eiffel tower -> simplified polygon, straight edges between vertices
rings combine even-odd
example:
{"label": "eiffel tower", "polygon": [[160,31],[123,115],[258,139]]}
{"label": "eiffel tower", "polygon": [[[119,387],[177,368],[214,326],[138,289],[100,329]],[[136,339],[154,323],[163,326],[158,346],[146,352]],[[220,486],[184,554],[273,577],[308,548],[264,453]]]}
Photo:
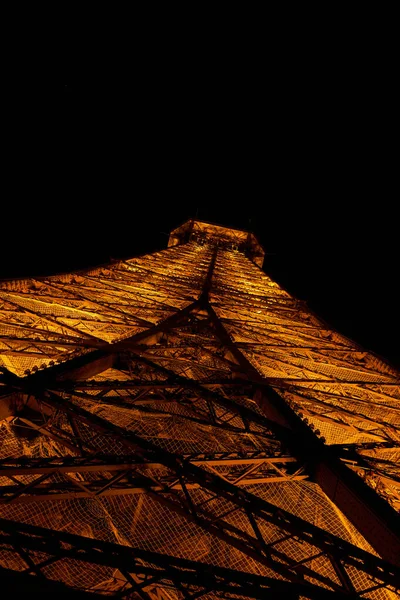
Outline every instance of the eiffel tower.
{"label": "eiffel tower", "polygon": [[253,234],[191,219],[170,233],[168,249],[76,273],[0,282],[0,562],[3,592],[35,591],[42,596],[139,598],[165,600],[228,598],[397,598],[400,585],[400,381],[398,370],[334,330],[262,271],[264,251]]}

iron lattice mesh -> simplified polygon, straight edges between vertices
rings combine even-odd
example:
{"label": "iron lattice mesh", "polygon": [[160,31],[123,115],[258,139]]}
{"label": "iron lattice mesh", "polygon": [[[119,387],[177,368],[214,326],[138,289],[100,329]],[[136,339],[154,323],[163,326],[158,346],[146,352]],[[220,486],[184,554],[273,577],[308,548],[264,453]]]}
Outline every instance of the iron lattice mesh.
{"label": "iron lattice mesh", "polygon": [[[97,416],[101,416],[112,423],[127,430],[135,433],[146,439],[156,441],[158,446],[176,454],[188,454],[247,451],[252,450],[267,450],[265,439],[246,433],[231,433],[212,426],[189,422],[179,418],[179,415],[172,415],[162,419],[148,415],[141,417],[140,413],[132,413],[129,409],[125,409],[107,406],[79,399],[74,401]],[[114,440],[100,435],[96,437],[96,444],[100,451],[107,453],[112,449],[115,454]],[[86,435],[89,442],[92,438],[89,428]],[[121,453],[125,453],[122,448]]]}
{"label": "iron lattice mesh", "polygon": [[[168,452],[186,455],[228,453],[246,455],[259,452],[279,458],[286,450],[265,425],[252,423],[250,432],[242,418],[234,414],[227,420],[225,408],[213,407],[218,424],[206,421],[205,387],[188,395],[165,385],[165,398],[140,406],[136,384],[188,380],[192,384],[216,384],[217,393],[260,416],[263,412],[246,392],[233,393],[221,380],[248,376],[231,348],[224,348],[210,317],[212,311],[230,341],[255,373],[324,436],[327,444],[357,444],[355,469],[368,468],[368,482],[384,497],[397,494],[400,391],[398,372],[326,325],[246,258],[237,237],[211,242],[206,235],[153,254],[76,274],[67,274],[38,280],[0,283],[0,366],[22,377],[40,368],[51,378],[55,360],[65,364],[67,376],[69,359],[95,355],[96,348],[107,354],[109,345],[127,341],[111,367],[76,382],[75,391],[59,392],[64,405],[83,410],[126,433],[134,434]],[[149,493],[122,495],[62,499],[37,503],[10,503],[1,505],[1,517],[25,523],[161,553],[167,549],[171,555],[281,579],[279,573],[154,499]],[[64,443],[78,436],[87,454],[106,454],[121,458],[127,454],[126,442],[110,431],[93,428],[90,421],[76,419],[73,427],[66,413],[54,411],[38,425],[48,433],[24,435],[22,422],[3,422],[0,431],[0,457],[39,457],[72,456],[75,452]],[[256,496],[375,555],[372,548],[314,482],[281,480],[242,486]],[[125,577],[112,568],[96,566],[66,558],[42,568],[46,577],[59,579],[75,587],[112,594],[127,585]],[[295,562],[302,561],[323,578],[339,584],[338,575],[326,556],[313,556],[313,545],[283,534],[280,528],[256,516],[254,522],[269,545]],[[255,536],[245,512],[227,500],[195,488],[189,492],[196,503],[225,516],[226,523],[246,534]],[[349,567],[348,572],[357,592],[368,598],[390,598],[388,590],[363,591],[373,584],[365,573]],[[26,561],[4,546],[0,552],[1,564],[17,571],[26,569]],[[167,467],[149,468],[142,464],[136,473],[161,480],[169,475]],[[202,465],[202,470],[225,477],[240,475],[240,470]],[[369,453],[362,447],[373,439],[393,444],[393,448]],[[177,590],[160,583],[158,593],[174,600],[184,596]],[[175,322],[161,348],[157,324]],[[94,482],[95,474],[70,474],[75,481]],[[64,485],[67,476],[55,472],[47,481]],[[139,359],[143,350],[154,367],[143,367]],[[139,334],[142,345],[126,358],[126,348],[132,349]],[[190,323],[179,318],[194,303]],[[33,551],[30,559],[37,565],[46,557]],[[308,581],[325,588],[330,586],[308,574]],[[19,475],[18,482],[33,483],[33,475]],[[176,497],[184,504],[183,491],[176,490]],[[121,357],[125,372],[114,366]],[[8,477],[0,477],[0,485],[6,485]],[[141,448],[129,445],[133,454]],[[202,597],[220,597],[210,592]],[[207,291],[208,309],[203,307]],[[116,385],[126,382],[126,390]]]}
{"label": "iron lattice mesh", "polygon": [[[136,546],[161,553],[166,547],[172,555],[272,577],[279,577],[274,571],[253,560],[228,544],[171,511],[145,494],[92,499],[85,498],[37,504],[2,506],[2,516],[20,522],[37,525],[116,543]],[[365,549],[372,550],[365,541],[321,491],[317,485],[309,482],[288,482],[249,486],[245,488],[264,499]],[[113,571],[107,568],[89,569],[78,561],[65,559],[46,569],[46,576],[58,578],[83,589],[99,589],[109,581],[116,583]],[[17,439],[12,427],[3,425],[2,448],[6,448],[7,456],[12,450],[17,456],[21,454],[21,444],[24,444],[24,454],[38,456],[42,453],[48,455],[61,449],[51,440],[50,450],[41,435],[29,443]],[[312,555],[313,549],[305,544],[298,546],[289,540],[275,527],[262,522],[257,523],[266,541],[296,561],[305,560]],[[107,407],[102,412],[109,420],[128,430],[138,430],[139,423],[128,411]],[[223,513],[232,511],[227,518],[228,522],[241,530],[251,532],[245,515],[225,501],[218,500],[218,511]],[[118,455],[118,448],[111,437],[98,435],[94,436],[88,426],[80,424],[80,434],[103,452],[109,451],[111,444]],[[230,444],[224,445],[222,436],[215,436],[213,445],[208,451],[220,451],[237,447],[237,440],[230,440]],[[328,561],[319,559],[318,572],[333,580],[335,576]],[[191,492],[197,503],[207,499],[209,510],[215,501],[200,490]],[[12,563],[7,552],[2,557],[3,562],[15,569],[22,569],[21,562]],[[166,430],[166,441],[176,432]],[[198,428],[199,439],[204,440],[204,432]],[[80,401],[81,406],[88,407],[89,403]],[[91,410],[98,412],[94,403]],[[120,447],[121,455],[127,449]],[[152,475],[157,476],[153,469]]]}

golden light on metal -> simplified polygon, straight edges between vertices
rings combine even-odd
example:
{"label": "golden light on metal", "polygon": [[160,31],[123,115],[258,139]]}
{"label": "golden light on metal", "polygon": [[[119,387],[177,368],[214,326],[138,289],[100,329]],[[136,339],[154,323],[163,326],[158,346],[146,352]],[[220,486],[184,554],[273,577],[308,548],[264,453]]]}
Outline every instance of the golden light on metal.
{"label": "golden light on metal", "polygon": [[171,232],[167,249],[95,269],[48,277],[0,282],[0,565],[10,573],[23,573],[102,594],[132,593],[132,597],[180,599],[235,594],[241,598],[293,594],[309,598],[353,595],[364,598],[395,598],[399,573],[400,445],[400,379],[396,369],[330,328],[261,270],[265,254],[254,234],[191,219]]}

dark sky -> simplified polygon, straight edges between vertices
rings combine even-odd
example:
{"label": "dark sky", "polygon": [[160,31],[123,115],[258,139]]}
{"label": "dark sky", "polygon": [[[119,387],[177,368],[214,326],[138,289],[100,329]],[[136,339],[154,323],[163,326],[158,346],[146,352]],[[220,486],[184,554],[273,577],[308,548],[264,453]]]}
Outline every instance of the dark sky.
{"label": "dark sky", "polygon": [[0,264],[0,278],[40,275],[101,264],[112,258],[134,256],[166,247],[168,231],[191,217],[255,231],[267,253],[264,269],[289,291],[306,302],[335,328],[400,366],[400,316],[398,306],[398,159],[392,142],[398,139],[397,94],[390,66],[372,52],[338,54],[336,46],[322,54],[314,47],[298,52],[264,48],[262,43],[245,51],[238,46],[220,47],[216,53],[202,48],[188,56],[181,50],[157,54],[153,60],[134,57],[124,63],[74,62],[42,82],[17,80],[6,87],[5,144],[7,148],[1,214],[2,260]]}

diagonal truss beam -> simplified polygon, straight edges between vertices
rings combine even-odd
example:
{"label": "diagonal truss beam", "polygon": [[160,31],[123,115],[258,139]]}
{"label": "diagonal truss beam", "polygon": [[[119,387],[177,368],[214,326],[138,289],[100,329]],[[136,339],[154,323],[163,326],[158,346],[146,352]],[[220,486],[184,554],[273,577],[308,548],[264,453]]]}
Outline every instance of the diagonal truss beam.
{"label": "diagonal truss beam", "polygon": [[288,437],[288,432],[281,426],[264,415],[242,404],[240,404],[226,397],[219,393],[205,387],[196,381],[175,373],[172,370],[160,365],[155,362],[131,351],[131,354],[136,362],[140,362],[167,376],[167,380],[177,383],[182,387],[186,389],[192,390],[203,398],[208,398],[213,404],[227,409],[241,418],[244,424],[246,432],[250,432],[249,425],[253,423],[280,434],[284,439]]}
{"label": "diagonal truss beam", "polygon": [[[51,393],[51,397],[42,398],[42,403],[59,411],[67,411],[74,414],[74,419],[108,436],[110,440],[117,439],[145,462],[158,462],[175,475],[175,485],[180,484],[180,490],[173,489],[152,475],[141,470],[137,474],[141,479],[141,483],[151,497],[171,510],[183,516],[267,567],[273,569],[286,579],[297,582],[308,576],[331,589],[343,591],[343,586],[332,581],[312,568],[312,560],[316,550],[334,567],[338,562],[343,569],[377,578],[384,585],[400,586],[400,569],[311,524],[223,479],[214,473],[205,470],[139,436],[113,424]],[[266,538],[261,545],[259,538],[264,523],[275,526],[285,537],[289,536],[295,545],[305,545],[314,549],[313,555],[297,563],[277,547],[280,540],[270,543]],[[226,520],[227,507],[229,513],[240,512],[248,523],[240,529]],[[204,508],[204,502],[197,499],[196,490],[201,490],[208,499],[208,508]],[[258,523],[255,535],[248,532],[254,530],[254,522]],[[195,491],[187,485],[197,484]],[[210,499],[213,507],[210,511]]]}
{"label": "diagonal truss beam", "polygon": [[316,480],[324,491],[336,504],[378,552],[388,560],[400,566],[400,516],[354,472],[342,463],[334,448],[325,447],[302,419],[271,386],[267,379],[262,376],[240,351],[230,337],[211,305],[207,304],[207,310],[218,335],[252,381],[258,382],[261,393],[257,394],[258,404],[268,417],[288,426],[293,434],[289,439],[282,428],[283,438],[293,454],[306,460]]}
{"label": "diagonal truss beam", "polygon": [[184,320],[193,311],[200,307],[201,301],[197,299],[164,320],[144,331],[140,332],[121,342],[110,344],[94,337],[82,341],[81,347],[86,345],[94,350],[87,350],[83,355],[66,357],[65,362],[55,365],[50,369],[33,373],[25,378],[21,378],[3,368],[0,372],[0,381],[6,384],[26,387],[30,385],[45,388],[53,381],[82,379],[104,370],[104,361],[108,361],[110,367],[114,359],[115,354],[125,350],[133,343],[137,343],[144,339],[148,339],[160,332],[174,327]]}
{"label": "diagonal truss beam", "polygon": [[[300,596],[311,599],[329,600],[335,598],[349,598],[345,591],[334,591],[300,580],[295,584],[282,580],[175,557],[168,555],[91,539],[63,532],[58,532],[40,527],[0,519],[0,549],[17,548],[27,567],[22,572],[22,577],[33,573],[39,577],[42,568],[50,563],[64,562],[68,564],[68,560],[78,561],[83,566],[87,563],[117,569],[129,583],[134,578],[134,584],[125,588],[125,592],[142,590],[147,593],[163,587],[167,589],[173,587],[184,590],[186,598],[197,598],[213,592],[217,594],[232,594],[261,600],[278,597],[295,598]],[[27,561],[27,557],[40,553],[40,557],[33,566]]]}
{"label": "diagonal truss beam", "polygon": [[[244,476],[233,482],[222,477],[217,472],[208,470],[191,458],[174,455],[121,428],[116,427],[71,403],[67,403],[52,393],[43,393],[43,389],[55,389],[50,385],[54,378],[68,380],[88,375],[106,363],[113,364],[112,354],[135,349],[133,345],[145,341],[149,342],[161,331],[175,326],[193,310],[206,307],[212,319],[213,309],[207,302],[217,250],[214,251],[203,290],[199,299],[160,324],[124,342],[109,345],[92,341],[87,343],[99,349],[32,378],[22,385],[38,398],[51,414],[66,413],[72,428],[72,433],[57,429],[46,415],[39,431],[66,445],[68,436],[75,445],[70,446],[81,453],[93,451],[80,438],[79,428],[82,424],[118,440],[141,460],[132,468],[111,470],[111,478],[106,481],[100,479],[97,490],[89,490],[90,494],[104,493],[129,481],[129,489],[134,489],[139,480],[145,491],[159,502],[187,518],[291,581],[292,590],[308,576],[329,587],[329,580],[313,570],[310,557],[296,563],[274,543],[269,543],[263,531],[263,523],[270,523],[283,530],[292,543],[312,546],[318,550],[314,557],[325,556],[339,578],[340,584],[331,582],[330,589],[339,594],[345,592],[353,594],[352,570],[376,578],[377,586],[397,585],[398,572],[391,565],[375,562],[368,553],[360,555],[355,547],[343,545],[343,541],[314,527],[311,532],[304,521],[298,520],[288,513],[267,505],[238,487]],[[292,431],[294,440],[293,447],[299,449],[299,439],[305,440],[308,456],[313,449],[321,452],[313,466],[317,479],[343,509],[355,517],[359,507],[372,506],[373,525],[378,537],[388,523],[395,523],[380,513],[380,506],[371,501],[371,491],[363,505],[361,500],[363,489],[340,462],[334,450],[327,450],[283,399],[266,385],[274,383],[259,374],[230,339],[221,322],[214,312],[214,326],[249,380],[258,383],[263,390],[258,396],[263,409],[274,407]],[[50,471],[43,471],[34,482],[21,487],[19,480],[13,481],[9,497],[13,500],[47,486]],[[233,526],[225,516],[236,511],[248,519],[243,530]],[[252,411],[246,415],[234,403],[246,429],[261,416]],[[157,461],[164,466],[167,477],[151,477],[151,461]],[[346,494],[340,496],[340,486],[357,497],[349,509],[345,502]],[[199,502],[194,492],[199,489],[213,501],[209,505]],[[385,556],[400,556],[392,549],[397,547],[395,541]],[[21,390],[19,378],[10,382]],[[133,588],[140,594],[136,575]],[[175,583],[186,597],[182,583]],[[387,536],[378,548],[383,552]],[[126,579],[132,582],[132,574],[126,571]],[[212,401],[221,400],[216,393]],[[361,520],[367,521],[364,510]],[[216,504],[214,512],[208,507]],[[369,590],[364,588],[361,593],[366,594]],[[194,596],[201,597],[198,589]],[[199,386],[202,394],[206,388]],[[145,464],[146,474],[141,471]],[[28,567],[35,563],[27,561]],[[109,462],[105,467],[113,467]]]}
{"label": "diagonal truss beam", "polygon": [[[341,496],[333,496],[331,490],[332,471],[335,478],[342,484],[347,485],[352,493],[356,490],[358,504],[365,505],[365,499],[360,501],[360,489],[367,494],[367,498],[371,498],[371,491],[361,480],[355,485],[355,478],[360,479],[357,475],[351,473],[345,466],[336,464],[340,462],[331,454],[327,460],[327,450],[322,448],[322,444],[290,409],[280,396],[272,391],[268,391],[268,403],[277,406],[279,414],[284,415],[287,421],[295,431],[301,433],[301,438],[307,440],[307,448],[317,449],[321,457],[315,469],[317,480],[328,495],[340,504]],[[184,319],[192,311],[198,308],[206,306],[210,317],[219,337],[227,346],[242,368],[248,375],[251,380],[256,381],[266,389],[267,381],[260,375],[235,346],[229,337],[211,306],[207,302],[207,293],[212,274],[212,263],[207,278],[207,284],[200,298],[184,309],[176,313],[155,327],[134,336],[129,340],[108,346],[108,351],[114,353],[128,348],[144,339],[149,340],[151,336],[161,330],[167,330],[175,326]],[[51,378],[72,380],[79,371],[79,378],[83,376],[82,369],[86,368],[93,371],[94,362],[98,361],[98,370],[103,370],[105,361],[110,360],[109,355],[105,350],[98,350],[72,360],[65,365],[57,366],[52,369],[52,377],[47,373],[42,372],[28,378],[27,384],[32,386],[32,392],[40,396],[40,388],[51,386]],[[396,531],[395,527],[389,528],[384,522],[385,536],[381,536],[384,542],[379,544],[376,540],[379,535],[374,534],[372,542],[382,554],[394,562],[399,554],[393,551],[399,540],[392,542],[387,552],[387,530]],[[341,508],[366,536],[371,540],[370,532],[372,528],[363,526],[357,520],[357,506],[349,506],[342,502]],[[236,409],[241,416],[245,413],[244,424],[262,419],[265,424],[265,417],[247,409],[236,404]],[[13,383],[21,384],[21,380],[13,377]],[[374,493],[374,503],[379,502]],[[270,420],[267,427],[272,428]],[[231,410],[234,405],[229,401]],[[345,468],[348,473],[342,475]],[[283,433],[283,426],[279,431]]]}
{"label": "diagonal truss beam", "polygon": [[[143,493],[147,491],[146,482],[134,472],[144,466],[147,470],[163,468],[160,463],[139,462],[134,455],[117,458],[97,455],[93,457],[76,457],[40,459],[4,459],[0,461],[0,477],[10,481],[0,485],[0,504],[25,503],[86,497],[91,498],[97,497]],[[194,464],[204,466],[227,481],[238,486],[303,480],[308,478],[298,466],[295,459],[291,457],[269,457],[260,451],[257,457],[247,458],[227,456],[209,456],[202,458],[185,454],[184,459]],[[172,490],[181,489],[181,484],[176,482],[176,474],[170,472],[160,479],[161,485],[154,489],[160,492],[166,488]],[[55,474],[65,474],[64,481],[49,481]],[[28,483],[17,478],[26,476],[37,477]],[[197,483],[186,483],[187,489],[195,489],[199,487]],[[287,465],[295,465],[293,473],[287,472]],[[90,479],[84,480],[87,473],[91,473]],[[223,476],[217,469],[223,467]],[[79,474],[80,478],[75,478],[74,474]]]}
{"label": "diagonal truss beam", "polygon": [[[328,451],[312,433],[309,429],[289,408],[285,402],[276,394],[269,390],[268,395],[268,402],[278,404],[278,412],[283,415],[284,415],[288,422],[292,424],[294,428],[298,433],[301,428],[301,439],[306,440],[308,449],[312,448],[314,454],[318,456],[320,461],[315,471],[319,482],[322,484],[323,489],[330,491],[329,487],[326,483],[326,479],[330,484],[329,477],[333,478],[330,474],[332,467],[326,459],[326,455]],[[266,422],[271,429],[271,421],[253,411],[239,405],[217,394],[211,393],[209,389],[206,393],[211,394],[213,401],[225,403],[225,407],[229,403],[229,408],[237,411],[242,417],[246,428],[249,422],[257,422],[265,426]],[[385,536],[381,536],[385,543],[376,544],[380,550],[382,555],[386,557],[393,562],[395,563],[399,554],[394,548],[399,544],[398,540],[393,541],[393,539],[395,528],[389,531],[390,545],[387,544],[388,535],[386,527]],[[222,325],[219,321],[214,313],[215,318],[213,318],[213,313],[211,308],[208,309],[212,319],[215,321],[215,327],[222,340],[226,342],[229,348],[241,364],[250,367],[253,372],[255,368],[247,364],[247,361],[228,339],[224,339],[228,337]],[[186,313],[182,311],[178,314],[172,315],[173,322],[171,326],[185,318],[186,314],[199,305],[196,300],[190,307],[186,307]],[[182,384],[189,386],[193,386],[197,389],[199,389],[198,384],[175,375],[175,380]],[[363,483],[355,473],[351,473],[343,464],[338,468],[345,469],[359,481],[358,485]],[[279,426],[280,434],[287,438],[287,429]],[[366,528],[365,523],[362,531],[367,534],[366,537],[371,539],[370,534],[368,537],[368,532],[370,528]],[[347,481],[340,473],[340,482]],[[136,358],[145,362],[149,360],[137,356]],[[160,370],[164,369],[161,367],[152,363],[152,367],[156,367]],[[363,487],[371,493],[373,491],[364,484]],[[35,388],[41,382],[35,379]],[[349,510],[344,507],[343,511],[349,515]],[[352,508],[351,515],[355,512],[353,507],[349,506]],[[336,472],[339,465],[335,464]],[[338,475],[335,472],[334,476],[338,479]],[[51,385],[51,382],[47,381],[47,385]],[[144,332],[147,337],[149,332]],[[204,393],[204,389],[202,387],[202,394]],[[332,456],[330,456],[330,460],[332,463]],[[375,542],[376,534],[373,538]],[[172,374],[167,371],[169,376]],[[349,476],[350,475],[346,474],[348,480]],[[68,374],[65,372],[64,377]],[[256,379],[260,379],[259,375]],[[326,473],[328,468],[328,476]],[[355,487],[354,486],[353,482],[350,483]],[[331,497],[333,495],[328,493]]]}

